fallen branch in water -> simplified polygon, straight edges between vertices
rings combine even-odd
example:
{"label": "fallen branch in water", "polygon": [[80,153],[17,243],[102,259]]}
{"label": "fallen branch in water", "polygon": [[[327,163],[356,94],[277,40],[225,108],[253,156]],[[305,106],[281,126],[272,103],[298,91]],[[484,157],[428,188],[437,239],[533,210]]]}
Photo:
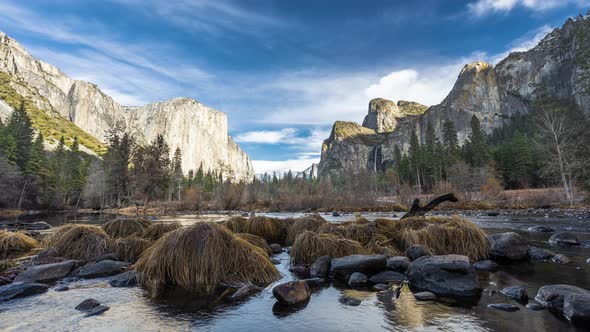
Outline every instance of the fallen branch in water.
{"label": "fallen branch in water", "polygon": [[429,202],[429,203],[422,207],[420,205],[420,201],[417,197],[413,202],[410,211],[405,214],[400,218],[402,219],[415,216],[422,216],[424,215],[433,209],[438,205],[446,201],[457,202],[458,200],[453,193],[448,193],[450,194],[443,195],[435,198]]}

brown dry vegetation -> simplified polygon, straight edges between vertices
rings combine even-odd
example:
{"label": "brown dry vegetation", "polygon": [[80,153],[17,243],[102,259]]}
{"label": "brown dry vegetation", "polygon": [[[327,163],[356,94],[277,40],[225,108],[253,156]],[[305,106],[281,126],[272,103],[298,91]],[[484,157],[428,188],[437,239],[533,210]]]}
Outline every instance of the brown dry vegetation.
{"label": "brown dry vegetation", "polygon": [[306,231],[298,235],[290,251],[291,259],[291,264],[296,265],[302,264],[307,265],[311,264],[318,258],[322,256],[327,255],[333,258],[341,257],[354,254],[366,254],[365,250],[359,242],[347,239],[331,234],[318,234],[310,231]]}
{"label": "brown dry vegetation", "polygon": [[147,227],[151,226],[151,222],[147,220],[139,218],[134,219],[128,218],[117,218],[106,223],[102,225],[102,229],[113,239],[118,238],[122,238],[132,236],[141,236]]}
{"label": "brown dry vegetation", "polygon": [[280,278],[280,274],[264,251],[237,237],[222,225],[216,223],[198,222],[193,225],[175,230],[166,234],[146,250],[135,265],[135,269],[142,274],[142,283],[155,292],[166,287],[178,287],[198,293],[211,294],[221,286],[237,287],[246,284],[265,286]]}
{"label": "brown dry vegetation", "polygon": [[231,217],[228,219],[223,221],[222,224],[223,225],[230,230],[235,233],[242,233],[244,229],[247,218],[242,217],[238,216],[233,216],[235,217]]}
{"label": "brown dry vegetation", "polygon": [[91,225],[68,224],[58,228],[49,236],[45,239],[44,243],[47,247],[55,249],[60,256],[86,261],[90,261],[108,253],[108,249],[109,239],[107,234],[100,227]]}
{"label": "brown dry vegetation", "polygon": [[243,229],[241,229],[241,233],[247,233],[259,236],[265,239],[269,243],[283,243],[285,236],[286,232],[280,219],[262,216],[255,216],[247,219],[244,223]]}
{"label": "brown dry vegetation", "polygon": [[290,225],[287,226],[287,234],[286,238],[285,243],[288,246],[293,244],[297,236],[305,231],[317,232],[318,228],[327,223],[327,221],[318,214],[314,214],[297,218],[290,222]]}
{"label": "brown dry vegetation", "polygon": [[146,239],[151,242],[155,241],[162,237],[166,233],[175,230],[182,227],[181,223],[173,222],[157,222],[159,223],[154,223],[148,226],[144,231],[142,236]]}
{"label": "brown dry vegetation", "polygon": [[132,263],[134,263],[149,246],[150,242],[148,240],[140,238],[135,236],[130,236],[132,237],[120,238],[113,241],[111,247],[110,251],[115,252],[120,260]]}
{"label": "brown dry vegetation", "polygon": [[253,245],[262,249],[269,255],[273,252],[269,245],[267,241],[263,238],[259,236],[251,234],[245,233],[236,233],[235,235],[245,241]]}
{"label": "brown dry vegetation", "polygon": [[36,240],[29,236],[20,232],[0,231],[0,258],[5,258],[10,257],[17,254],[21,254],[31,250],[40,246]]}

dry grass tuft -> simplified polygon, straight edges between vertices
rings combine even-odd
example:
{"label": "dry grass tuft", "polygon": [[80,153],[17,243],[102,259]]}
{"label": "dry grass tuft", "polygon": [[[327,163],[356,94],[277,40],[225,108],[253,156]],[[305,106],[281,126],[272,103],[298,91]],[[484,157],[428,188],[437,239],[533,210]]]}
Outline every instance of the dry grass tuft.
{"label": "dry grass tuft", "polygon": [[118,218],[105,223],[102,227],[105,232],[113,239],[119,238],[123,238],[131,236],[141,236],[146,228],[152,225],[153,223],[147,220],[139,218],[138,219]]}
{"label": "dry grass tuft", "polygon": [[260,248],[269,255],[273,253],[267,241],[263,238],[259,236],[251,234],[245,233],[237,233],[236,236],[257,247]]}
{"label": "dry grass tuft", "polygon": [[262,250],[237,237],[225,227],[217,223],[199,222],[193,225],[175,230],[166,234],[146,250],[135,265],[135,269],[142,274],[142,283],[153,291],[160,290],[167,287],[178,287],[198,293],[211,294],[220,286],[236,287],[246,284],[253,284],[259,286],[265,286],[280,278],[280,274],[268,257]]}
{"label": "dry grass tuft", "polygon": [[181,223],[175,222],[160,222],[158,223],[154,223],[145,229],[142,236],[146,239],[151,242],[155,241],[162,237],[166,233],[175,230],[182,227]]}
{"label": "dry grass tuft", "polygon": [[398,256],[402,255],[398,250],[393,244],[391,240],[381,234],[375,234],[371,239],[364,247],[367,252],[371,254],[382,254],[390,256]]}
{"label": "dry grass tuft", "polygon": [[247,218],[242,217],[238,216],[235,216],[221,222],[222,226],[223,225],[230,230],[235,233],[242,233],[244,229]]}
{"label": "dry grass tuft", "polygon": [[51,235],[46,238],[44,242],[46,246],[56,249],[58,255],[78,260],[89,261],[108,253],[108,245],[109,239],[107,234],[100,227],[91,225],[69,224],[57,228]]}
{"label": "dry grass tuft", "polygon": [[111,251],[117,254],[117,255],[120,260],[132,263],[136,262],[144,251],[149,247],[150,243],[148,240],[133,236],[132,237],[122,238],[117,239],[112,243],[111,247]]}
{"label": "dry grass tuft", "polygon": [[333,258],[341,257],[354,254],[365,254],[366,252],[362,245],[358,242],[350,240],[331,234],[318,234],[306,231],[298,235],[290,251],[291,259],[291,264],[296,265],[303,264],[308,265],[313,263],[318,258],[322,256],[327,255]]}
{"label": "dry grass tuft", "polygon": [[283,228],[283,224],[279,219],[263,216],[255,216],[247,219],[241,232],[239,233],[247,233],[259,236],[263,238],[270,243],[283,243],[287,231]]}
{"label": "dry grass tuft", "polygon": [[0,231],[0,258],[6,258],[12,256],[16,254],[21,254],[33,249],[41,246],[36,240],[29,236],[23,233],[17,232],[4,231]]}
{"label": "dry grass tuft", "polygon": [[318,228],[328,222],[325,219],[315,213],[314,215],[306,216],[294,219],[289,228],[287,228],[287,234],[285,242],[286,245],[289,246],[293,244],[297,236],[305,231],[317,232]]}

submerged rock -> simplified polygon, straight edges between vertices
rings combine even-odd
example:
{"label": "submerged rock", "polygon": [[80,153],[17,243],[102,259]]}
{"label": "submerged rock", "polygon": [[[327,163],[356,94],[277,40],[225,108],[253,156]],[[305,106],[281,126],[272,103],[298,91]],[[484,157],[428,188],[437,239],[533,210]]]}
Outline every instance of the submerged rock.
{"label": "submerged rock", "polygon": [[282,252],[282,248],[280,244],[277,244],[276,243],[269,245],[269,246],[273,254],[278,254]]}
{"label": "submerged rock", "polygon": [[563,309],[565,297],[569,295],[577,295],[590,296],[590,291],[584,289],[579,287],[570,285],[562,284],[557,284],[553,285],[547,285],[540,288],[537,293],[535,299],[549,310],[556,313],[563,313]]}
{"label": "submerged rock", "polygon": [[369,278],[369,281],[374,284],[385,283],[397,283],[397,284],[401,283],[407,279],[407,277],[403,274],[393,271],[384,271],[374,275]]}
{"label": "submerged rock", "polygon": [[395,256],[387,259],[386,268],[393,271],[404,273],[408,268],[411,262],[409,258],[405,256]]}
{"label": "submerged rock", "polygon": [[529,259],[534,260],[547,260],[553,258],[556,254],[554,252],[540,248],[532,246],[530,246],[527,252]]}
{"label": "submerged rock", "polygon": [[340,217],[340,213],[336,211],[333,211],[332,214],[333,217]]}
{"label": "submerged rock", "polygon": [[520,308],[514,305],[505,303],[498,303],[496,304],[488,304],[488,307],[491,308],[504,311],[511,312],[517,311],[521,309]]}
{"label": "submerged rock", "polygon": [[405,254],[411,261],[413,261],[419,258],[424,256],[428,256],[429,254],[425,249],[425,248],[419,245],[412,245],[406,249]]}
{"label": "submerged rock", "polygon": [[125,271],[125,270],[130,264],[126,262],[115,261],[109,260],[105,260],[98,262],[89,264],[81,268],[78,273],[79,277],[88,279],[93,278],[104,277],[113,275],[121,273]]}
{"label": "submerged rock", "polygon": [[494,272],[498,270],[498,264],[495,262],[491,260],[482,260],[484,261],[479,261],[475,263],[474,264],[474,268],[479,271],[481,271]]}
{"label": "submerged rock", "polygon": [[113,287],[129,287],[137,285],[139,280],[139,274],[135,271],[127,271],[114,277],[110,279],[108,283]]}
{"label": "submerged rock", "polygon": [[321,286],[325,284],[326,283],[326,279],[322,278],[317,278],[310,278],[302,280],[305,281],[311,289],[312,288],[316,288]]}
{"label": "submerged rock", "polygon": [[309,272],[310,276],[313,277],[326,278],[329,274],[330,272],[331,260],[330,256],[325,255],[318,258],[311,266]]}
{"label": "submerged rock", "polygon": [[372,289],[376,291],[384,291],[390,288],[390,286],[386,284],[380,283],[381,284],[377,284],[373,285]]}
{"label": "submerged rock", "polygon": [[566,318],[574,323],[574,324],[587,327],[590,326],[590,295],[586,294],[570,294],[565,297],[564,301],[563,310],[563,314]]}
{"label": "submerged rock", "polygon": [[343,276],[358,272],[369,274],[377,273],[386,269],[386,265],[387,257],[384,255],[351,255],[343,257],[332,259],[331,264],[331,272]]}
{"label": "submerged rock", "polygon": [[551,259],[555,262],[561,264],[566,264],[571,263],[571,259],[570,259],[566,256],[562,254],[557,254]]}
{"label": "submerged rock", "polygon": [[447,297],[470,297],[479,295],[481,291],[476,278],[475,269],[470,265],[468,257],[460,255],[443,255],[439,256],[428,256],[422,257],[412,262],[408,270],[408,278],[412,289],[420,291],[428,291],[433,293],[438,296]]}
{"label": "submerged rock", "polygon": [[533,311],[537,311],[544,310],[545,308],[545,307],[538,303],[530,303],[526,304],[526,306],[527,308]]}
{"label": "submerged rock", "polygon": [[309,270],[306,266],[302,265],[294,265],[289,268],[289,271],[299,276],[305,276],[309,275]]}
{"label": "submerged rock", "polygon": [[101,314],[110,309],[110,307],[103,305],[98,305],[90,310],[84,317],[88,317],[97,315]]}
{"label": "submerged rock", "polygon": [[358,272],[354,272],[350,277],[348,281],[348,285],[353,288],[358,287],[363,287],[367,285],[368,281],[368,279],[366,275],[362,273]]}
{"label": "submerged rock", "polygon": [[533,226],[528,228],[527,230],[533,232],[552,232],[556,231],[552,228],[547,226],[536,225],[538,226]]}
{"label": "submerged rock", "polygon": [[281,284],[274,287],[272,291],[273,295],[280,303],[290,305],[307,301],[311,295],[311,291],[307,283],[304,281],[298,280],[300,281],[292,281]]}
{"label": "submerged rock", "polygon": [[430,292],[427,291],[423,292],[419,292],[414,294],[414,298],[419,301],[433,301],[437,298],[435,294],[434,294]]}
{"label": "submerged rock", "polygon": [[339,302],[345,305],[352,306],[356,306],[360,305],[362,301],[359,299],[349,296],[342,296],[339,298]]}
{"label": "submerged rock", "polygon": [[549,242],[553,244],[565,245],[574,246],[580,245],[580,242],[578,238],[575,234],[567,232],[559,232],[554,234],[550,237]]}
{"label": "submerged rock", "polygon": [[493,234],[489,236],[491,246],[490,251],[492,258],[499,260],[522,260],[527,258],[528,244],[525,238],[513,232]]}
{"label": "submerged rock", "polygon": [[85,311],[87,312],[100,305],[100,301],[99,303],[97,300],[90,298],[85,300],[84,301],[77,305],[75,309],[79,311]]}
{"label": "submerged rock", "polygon": [[504,288],[501,292],[505,295],[521,303],[527,303],[528,301],[528,294],[525,287],[520,285],[516,286],[512,286]]}
{"label": "submerged rock", "polygon": [[46,282],[53,281],[64,277],[68,275],[73,269],[75,265],[75,261],[71,260],[56,263],[39,265],[30,267],[16,277],[14,281]]}
{"label": "submerged rock", "polygon": [[25,297],[42,293],[47,291],[49,286],[45,284],[30,282],[15,282],[6,285],[0,286],[0,302],[7,301],[16,298]]}

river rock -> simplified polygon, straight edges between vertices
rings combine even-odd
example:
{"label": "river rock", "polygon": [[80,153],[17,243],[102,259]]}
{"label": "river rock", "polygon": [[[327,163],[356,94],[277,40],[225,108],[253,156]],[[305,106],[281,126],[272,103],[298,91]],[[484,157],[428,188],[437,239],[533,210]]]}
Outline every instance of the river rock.
{"label": "river rock", "polygon": [[526,306],[527,308],[533,311],[537,311],[544,310],[545,308],[545,307],[538,303],[530,303],[526,304]]}
{"label": "river rock", "polygon": [[390,288],[391,287],[387,284],[379,283],[381,284],[377,284],[373,285],[372,289],[376,291],[384,291]]}
{"label": "river rock", "polygon": [[525,287],[520,285],[516,285],[518,286],[512,286],[504,288],[501,292],[505,295],[521,303],[527,303],[528,301],[528,294]]}
{"label": "river rock", "polygon": [[278,265],[281,264],[281,260],[276,258],[272,258],[270,259],[271,261],[274,265]]}
{"label": "river rock", "polygon": [[340,217],[340,213],[336,211],[333,211],[332,214],[333,217]]}
{"label": "river rock", "polygon": [[332,259],[331,264],[331,272],[341,276],[349,275],[355,272],[359,272],[367,274],[373,274],[385,270],[387,258],[385,255],[350,255],[344,257]]}
{"label": "river rock", "polygon": [[331,261],[331,257],[326,255],[320,257],[312,264],[310,268],[309,273],[311,277],[325,278],[329,275],[330,271]]}
{"label": "river rock", "polygon": [[356,306],[360,305],[362,301],[359,299],[349,296],[344,295],[339,298],[339,302],[345,305],[352,306]]}
{"label": "river rock", "polygon": [[108,253],[106,254],[101,256],[95,259],[94,261],[97,262],[108,260],[117,261],[119,260],[118,255],[115,253]]}
{"label": "river rock", "polygon": [[414,294],[414,298],[419,301],[433,301],[437,299],[436,295],[430,292],[424,291],[426,292],[419,292]]}
{"label": "river rock", "polygon": [[469,297],[479,295],[481,291],[476,278],[475,269],[470,265],[468,257],[460,255],[443,255],[439,256],[424,256],[412,262],[408,270],[408,278],[412,289],[420,291],[429,291],[438,296],[447,297]]}
{"label": "river rock", "polygon": [[520,310],[520,308],[514,305],[506,303],[498,303],[494,304],[488,304],[488,307],[491,308],[503,311],[512,312]]}
{"label": "river rock", "polygon": [[547,226],[537,225],[538,226],[533,226],[528,228],[527,230],[533,232],[552,232],[556,231],[552,228]]}
{"label": "river rock", "polygon": [[586,294],[569,294],[564,298],[563,311],[563,315],[569,320],[576,325],[590,327],[590,295]]}
{"label": "river rock", "polygon": [[47,291],[49,286],[45,284],[30,282],[15,282],[6,285],[0,286],[0,302],[7,301],[16,298],[25,297],[42,293]]}
{"label": "river rock", "polygon": [[269,246],[273,254],[278,254],[282,252],[282,248],[280,244],[279,244],[274,243]]}
{"label": "river rock", "polygon": [[571,259],[566,256],[562,254],[557,254],[551,259],[555,262],[559,264],[567,264],[571,263]]}
{"label": "river rock", "polygon": [[75,309],[79,311],[85,311],[87,312],[100,305],[100,301],[99,303],[97,300],[90,298],[85,300],[84,301],[77,305]]}
{"label": "river rock", "polygon": [[134,286],[138,284],[139,276],[139,274],[135,271],[129,271],[125,272],[115,276],[108,281],[109,285],[113,287],[129,287]]}
{"label": "river rock", "polygon": [[294,265],[289,268],[289,271],[299,276],[305,276],[309,275],[309,268],[303,265]]}
{"label": "river rock", "polygon": [[46,264],[34,266],[28,268],[23,272],[18,275],[15,279],[15,281],[45,282],[56,280],[64,277],[71,272],[75,265],[75,261],[73,260],[66,261],[50,264]]}
{"label": "river rock", "polygon": [[88,317],[97,315],[101,314],[110,309],[110,307],[103,305],[98,305],[90,310],[87,314],[84,315],[84,317]]}
{"label": "river rock", "polygon": [[409,258],[404,256],[395,256],[387,259],[386,267],[389,271],[390,270],[402,273],[406,272],[411,262]]}
{"label": "river rock", "polygon": [[522,260],[527,258],[528,245],[526,240],[521,236],[513,232],[493,234],[489,236],[491,246],[490,251],[490,255],[494,258],[500,260]]}
{"label": "river rock", "polygon": [[126,262],[115,261],[109,260],[105,260],[98,262],[89,264],[81,268],[78,273],[79,277],[88,279],[93,278],[104,277],[113,275],[121,273],[125,271],[125,270],[130,264]]}
{"label": "river rock", "polygon": [[51,225],[43,221],[39,221],[37,222],[29,223],[22,225],[24,226],[26,230],[32,230],[36,231],[43,230],[51,229],[52,227]]}
{"label": "river rock", "polygon": [[326,283],[326,279],[322,278],[309,278],[302,280],[305,281],[307,283],[310,288],[316,288],[321,286],[325,284]]}
{"label": "river rock", "polygon": [[540,288],[537,293],[535,299],[549,310],[555,313],[563,314],[564,300],[569,295],[582,295],[587,297],[590,296],[590,291],[584,289],[579,287],[570,285],[562,284],[557,284],[553,285],[547,285]]}
{"label": "river rock", "polygon": [[412,245],[406,249],[405,254],[408,258],[412,261],[424,256],[428,256],[429,254],[424,247],[423,247],[419,245]]}
{"label": "river rock", "polygon": [[393,271],[384,271],[374,275],[369,278],[369,281],[374,284],[384,283],[388,284],[389,283],[394,283],[398,284],[401,283],[407,279],[407,278],[404,274]]}
{"label": "river rock", "polygon": [[498,270],[498,264],[495,262],[491,260],[482,260],[484,261],[479,261],[475,263],[474,264],[474,268],[479,271],[481,271],[494,272]]}
{"label": "river rock", "polygon": [[59,285],[55,287],[54,290],[58,292],[62,292],[67,291],[70,289],[69,286],[65,285]]}
{"label": "river rock", "polygon": [[348,281],[348,285],[353,288],[358,287],[363,287],[367,285],[368,281],[368,279],[366,275],[362,273],[358,272],[353,272]]}
{"label": "river rock", "polygon": [[550,237],[549,242],[553,244],[565,245],[574,246],[580,245],[580,242],[578,238],[575,234],[567,232],[559,232],[554,234]]}
{"label": "river rock", "polygon": [[553,258],[556,254],[554,252],[540,248],[532,246],[530,246],[527,252],[529,259],[534,260],[547,260]]}
{"label": "river rock", "polygon": [[290,305],[307,301],[311,295],[311,291],[308,285],[305,281],[297,280],[299,281],[292,281],[281,284],[274,287],[272,291],[273,295],[279,302],[283,304]]}

